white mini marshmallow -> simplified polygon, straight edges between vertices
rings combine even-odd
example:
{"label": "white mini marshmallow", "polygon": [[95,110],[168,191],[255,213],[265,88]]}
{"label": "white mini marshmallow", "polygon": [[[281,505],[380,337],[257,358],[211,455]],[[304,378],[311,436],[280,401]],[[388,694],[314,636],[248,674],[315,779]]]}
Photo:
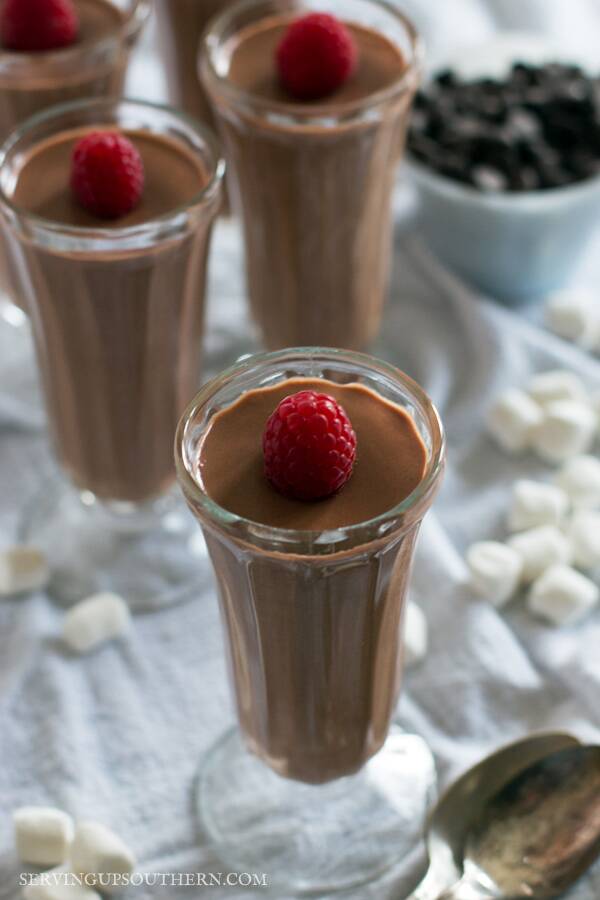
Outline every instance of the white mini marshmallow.
{"label": "white mini marshmallow", "polygon": [[527,530],[542,525],[558,525],[568,510],[568,497],[562,489],[551,484],[525,479],[521,479],[514,483],[508,515],[508,527],[511,532]]}
{"label": "white mini marshmallow", "polygon": [[426,654],[428,641],[428,627],[426,618],[420,607],[414,601],[408,601],[405,613],[404,637],[405,661],[407,666],[412,666],[416,664],[424,658]]}
{"label": "white mini marshmallow", "polygon": [[475,592],[488,600],[494,605],[499,607],[507,603],[514,594],[519,584],[522,574],[523,565],[520,555],[512,548],[504,544],[493,541],[482,541],[469,546],[466,557],[471,576],[471,585]]}
{"label": "white mini marshmallow", "polygon": [[600,590],[594,582],[572,568],[562,565],[555,565],[548,569],[532,584],[528,599],[528,606],[533,613],[556,625],[570,625],[582,619],[599,602]]}
{"label": "white mini marshmallow", "polygon": [[[133,853],[120,837],[107,827],[99,823],[85,820],[77,825],[70,856],[71,871],[91,876],[112,875],[130,875],[135,869],[136,861]],[[102,882],[102,889],[106,890],[107,886]],[[93,882],[91,877],[86,881]]]}
{"label": "white mini marshmallow", "polygon": [[585,349],[593,349],[600,335],[600,316],[598,312],[596,296],[592,292],[582,288],[572,288],[556,292],[547,298],[545,309],[545,319],[548,326],[552,331],[565,339],[575,343]]}
{"label": "white mini marshmallow", "polygon": [[79,653],[87,652],[104,642],[121,635],[128,628],[130,620],[129,610],[123,599],[116,594],[105,592],[91,596],[72,607],[65,616],[63,627],[63,638],[70,648]]}
{"label": "white mini marshmallow", "polygon": [[547,525],[527,530],[515,535],[508,540],[508,546],[517,551],[523,561],[522,579],[526,582],[532,581],[553,565],[558,563],[567,564],[571,562],[573,550],[569,539],[557,526]]}
{"label": "white mini marshmallow", "polygon": [[14,810],[13,817],[17,854],[22,862],[43,866],[54,866],[64,862],[68,854],[74,834],[73,820],[68,814],[56,808],[36,806],[25,806]]}
{"label": "white mini marshmallow", "polygon": [[22,892],[23,900],[101,900],[100,894],[84,884],[78,884],[73,874],[63,867],[58,869],[43,873],[38,878],[39,880],[25,886]]}
{"label": "white mini marshmallow", "polygon": [[568,496],[572,505],[576,508],[593,509],[600,507],[600,458],[588,454],[574,457],[566,462],[555,478],[555,482]]}
{"label": "white mini marshmallow", "polygon": [[27,592],[41,589],[47,584],[49,577],[49,570],[47,560],[43,552],[34,547],[23,545],[17,545],[0,551],[0,596],[7,596],[13,594]]}
{"label": "white mini marshmallow", "polygon": [[578,511],[573,516],[567,526],[566,530],[572,544],[574,564],[584,569],[594,569],[600,566],[600,512]]}
{"label": "white mini marshmallow", "polygon": [[546,408],[546,414],[541,424],[535,429],[532,440],[535,451],[544,461],[551,463],[563,462],[571,457],[587,453],[593,444],[597,428],[597,416],[591,406],[585,403],[563,400],[549,404]]}
{"label": "white mini marshmallow", "polygon": [[502,449],[510,453],[516,453],[526,450],[530,445],[533,432],[542,423],[543,415],[542,408],[523,391],[516,389],[509,389],[501,394],[495,401],[489,411],[487,418],[487,428],[490,435]]}
{"label": "white mini marshmallow", "polygon": [[587,402],[587,392],[583,382],[574,372],[567,370],[551,370],[534,376],[529,383],[527,392],[539,405],[544,406],[560,401],[570,401]]}

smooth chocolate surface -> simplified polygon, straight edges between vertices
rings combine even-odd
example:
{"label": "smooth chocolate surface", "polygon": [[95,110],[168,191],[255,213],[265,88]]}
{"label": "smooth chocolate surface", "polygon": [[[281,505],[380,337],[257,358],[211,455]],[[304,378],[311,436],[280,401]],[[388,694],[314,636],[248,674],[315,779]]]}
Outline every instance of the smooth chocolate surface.
{"label": "smooth chocolate surface", "polygon": [[[426,468],[427,451],[412,419],[406,411],[360,384],[339,385],[327,380],[296,378],[274,386],[246,392],[234,404],[219,412],[213,419],[201,448],[198,475],[209,496],[226,509],[250,520],[277,527],[306,530],[333,529],[369,520],[387,511],[405,499],[419,484]],[[283,398],[298,391],[308,389],[330,394],[343,406],[351,421],[357,436],[357,458],[351,478],[336,495],[316,502],[304,502],[282,496],[270,484],[263,473],[262,436],[268,417]]]}
{"label": "smooth chocolate surface", "polygon": [[[234,45],[228,72],[228,81],[248,92],[266,99],[286,103],[300,103],[285,91],[279,82],[275,60],[276,49],[288,26],[296,16],[272,16],[240,31],[233,40]],[[401,51],[382,34],[358,24],[347,22],[348,27],[358,48],[358,64],[355,72],[335,93],[318,102],[344,103],[364,98],[393,84],[403,72],[405,64]]]}
{"label": "smooth chocolate surface", "polygon": [[72,152],[77,141],[91,130],[115,130],[113,126],[103,126],[101,122],[93,128],[64,132],[36,146],[22,165],[14,193],[14,200],[19,207],[42,218],[66,225],[88,228],[107,227],[123,228],[142,223],[166,214],[191,201],[207,183],[207,174],[198,157],[194,156],[180,143],[163,136],[157,137],[145,131],[124,131],[140,153],[144,164],[145,180],[143,195],[138,205],[127,215],[112,220],[100,219],[83,208],[72,195],[69,187]]}

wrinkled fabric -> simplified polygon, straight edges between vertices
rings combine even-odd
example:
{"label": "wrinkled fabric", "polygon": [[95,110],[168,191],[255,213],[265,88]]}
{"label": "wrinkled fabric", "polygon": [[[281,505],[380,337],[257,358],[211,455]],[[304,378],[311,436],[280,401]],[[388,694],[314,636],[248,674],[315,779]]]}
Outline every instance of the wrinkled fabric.
{"label": "wrinkled fabric", "polygon": [[[540,309],[513,312],[475,294],[433,260],[413,230],[411,192],[404,186],[398,190],[392,292],[375,354],[393,362],[422,384],[440,408],[448,436],[448,468],[443,488],[420,536],[411,593],[429,618],[430,644],[426,661],[408,673],[396,718],[402,726],[425,737],[435,756],[442,786],[496,747],[536,730],[568,729],[584,740],[600,741],[600,610],[575,627],[557,630],[533,619],[520,600],[501,612],[472,597],[465,584],[464,552],[471,541],[503,537],[509,487],[517,477],[549,478],[551,470],[531,456],[510,458],[494,446],[484,432],[483,417],[494,395],[506,386],[522,386],[534,372],[565,366],[579,373],[591,390],[600,388],[600,360],[550,335],[540,324]],[[114,827],[135,848],[142,870],[165,872],[221,871],[197,828],[193,805],[194,778],[201,755],[233,720],[212,574],[206,562],[187,601],[164,611],[135,616],[130,636],[79,659],[67,653],[60,640],[62,613],[43,593],[0,601],[0,899],[17,897],[18,864],[13,845],[10,810],[25,803],[56,804],[80,818],[97,818]],[[24,337],[10,347],[13,378],[3,369],[0,391],[0,543],[11,543],[23,513],[49,468],[50,447],[33,387],[35,371],[30,347]],[[406,7],[414,14],[434,51],[454,42],[481,39],[500,27],[540,27],[573,41],[576,22],[588,43],[600,33],[600,6],[591,0],[457,2],[446,4],[408,0]],[[211,374],[259,346],[246,316],[239,235],[235,223],[225,221],[217,226],[211,259],[204,376]],[[425,869],[425,851],[419,847],[380,882],[343,896],[354,898],[403,898],[412,889]],[[160,96],[162,88],[149,34],[134,67],[131,94]],[[600,895],[600,870],[598,866],[568,895],[577,900],[596,900]],[[585,259],[580,276],[591,285],[598,283],[598,242]],[[232,899],[264,896],[266,892],[220,888],[211,893]],[[173,889],[143,887],[129,891],[132,897],[171,896]]]}

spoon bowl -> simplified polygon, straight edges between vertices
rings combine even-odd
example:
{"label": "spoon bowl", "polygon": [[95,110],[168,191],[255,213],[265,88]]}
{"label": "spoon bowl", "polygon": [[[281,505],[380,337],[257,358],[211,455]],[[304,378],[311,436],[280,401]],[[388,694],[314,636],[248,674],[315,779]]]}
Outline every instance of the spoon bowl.
{"label": "spoon bowl", "polygon": [[600,746],[575,746],[563,749],[539,760],[503,787],[491,800],[471,828],[465,847],[465,879],[492,891],[499,897],[552,899],[565,891],[586,871],[600,852]]}
{"label": "spoon bowl", "polygon": [[436,900],[445,889],[459,880],[462,874],[465,846],[473,824],[479,820],[489,801],[521,772],[535,762],[564,748],[580,746],[578,740],[569,734],[557,732],[537,734],[505,746],[483,760],[464,774],[443,793],[429,817],[426,841],[429,858],[429,868],[423,880],[408,900]]}

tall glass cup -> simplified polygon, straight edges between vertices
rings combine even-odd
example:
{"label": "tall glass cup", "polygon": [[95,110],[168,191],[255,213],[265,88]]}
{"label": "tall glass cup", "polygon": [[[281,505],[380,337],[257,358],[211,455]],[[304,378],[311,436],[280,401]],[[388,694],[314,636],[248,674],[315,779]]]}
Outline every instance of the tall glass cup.
{"label": "tall glass cup", "polygon": [[[119,96],[123,93],[123,86],[130,52],[140,34],[149,12],[149,0],[96,0],[99,10],[104,6],[115,16],[115,27],[107,32],[103,28],[97,38],[90,36],[80,43],[53,51],[30,53],[0,50],[0,143],[4,142],[15,128],[35,114],[55,105],[84,98]],[[12,263],[8,239],[0,229],[0,311],[5,321],[16,326],[24,321],[22,289]]]}
{"label": "tall glass cup", "polygon": [[[186,411],[178,427],[175,447],[178,479],[188,503],[202,528],[216,577],[239,728],[227,733],[201,763],[198,805],[201,821],[224,861],[247,872],[260,871],[291,888],[323,891],[366,881],[398,859],[418,835],[434,776],[431,756],[421,739],[389,729],[400,690],[403,662],[402,620],[418,528],[438,489],[444,465],[444,435],[437,412],[424,392],[396,368],[362,354],[315,348],[302,348],[248,358],[205,385]],[[242,518],[218,506],[205,492],[198,467],[199,449],[214,416],[248,390],[273,385],[294,377],[324,378],[341,383],[361,383],[410,412],[427,449],[426,471],[420,484],[401,504],[372,520],[325,533],[268,527]]]}
{"label": "tall glass cup", "polygon": [[164,63],[170,101],[173,105],[202,120],[211,121],[213,116],[211,106],[199,79],[197,71],[197,55],[201,36],[210,19],[230,4],[231,0],[155,0],[158,29],[159,45]]}
{"label": "tall glass cup", "polygon": [[307,104],[272,100],[235,86],[227,76],[239,32],[273,16],[298,15],[312,7],[310,0],[240,0],[213,19],[204,36],[200,49],[199,72],[214,106],[224,141],[232,206],[241,217],[244,229],[248,291],[251,310],[268,349],[314,344],[359,349],[367,347],[378,333],[389,277],[392,230],[391,200],[411,102],[418,83],[420,51],[415,29],[396,7],[382,0],[323,0],[317,8],[381,33],[399,49],[405,64],[394,82],[360,99],[336,103],[335,98]]}
{"label": "tall glass cup", "polygon": [[[168,90],[169,102],[174,106],[214,127],[214,116],[210,102],[200,81],[197,70],[197,55],[201,36],[212,17],[231,4],[232,0],[154,0],[158,29],[158,45],[164,66]],[[228,195],[225,189],[221,211],[222,215],[229,212]]]}
{"label": "tall glass cup", "polygon": [[[0,149],[0,208],[15,243],[15,258],[27,298],[51,433],[58,460],[74,487],[59,479],[43,486],[23,521],[21,539],[46,547],[53,567],[55,595],[67,601],[79,599],[82,593],[102,587],[121,591],[132,603],[164,602],[188,576],[172,546],[181,543],[166,499],[176,478],[171,447],[177,420],[199,384],[206,261],[213,221],[218,211],[224,166],[214,136],[200,124],[169,108],[137,101],[112,99],[79,101],[54,108],[29,120]],[[34,149],[55,137],[112,126],[161,139],[192,168],[198,168],[197,193],[186,203],[156,218],[128,227],[85,227],[41,219],[15,202],[14,189],[22,165]]]}

